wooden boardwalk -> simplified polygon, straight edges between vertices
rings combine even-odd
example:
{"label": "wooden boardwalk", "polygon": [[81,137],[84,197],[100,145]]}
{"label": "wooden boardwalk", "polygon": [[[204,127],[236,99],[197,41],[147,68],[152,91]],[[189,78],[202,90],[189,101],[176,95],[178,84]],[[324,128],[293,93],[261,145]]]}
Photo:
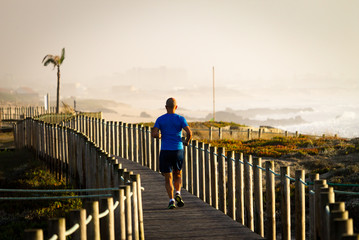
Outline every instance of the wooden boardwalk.
{"label": "wooden boardwalk", "polygon": [[160,174],[129,160],[119,158],[119,162],[124,166],[122,167],[141,175],[142,186],[146,189],[142,192],[145,235],[146,239],[209,239],[244,239],[248,240],[253,239],[263,239],[257,234],[251,231],[246,227],[235,221],[220,211],[205,203],[202,200],[182,189],[181,193],[185,203],[185,207],[169,210],[167,207],[169,200],[164,185],[164,177]]}

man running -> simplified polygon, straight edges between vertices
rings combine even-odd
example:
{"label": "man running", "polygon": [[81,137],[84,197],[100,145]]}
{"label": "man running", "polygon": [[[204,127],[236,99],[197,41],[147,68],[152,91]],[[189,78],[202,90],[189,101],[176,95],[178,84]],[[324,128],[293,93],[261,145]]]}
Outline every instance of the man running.
{"label": "man running", "polygon": [[[183,145],[187,146],[192,138],[192,133],[185,118],[175,113],[177,106],[175,98],[168,98],[165,106],[167,113],[159,117],[156,121],[153,129],[152,130],[152,137],[162,139],[161,144],[161,148],[159,160],[161,173],[165,176],[165,186],[170,200],[168,208],[172,209],[176,207],[175,202],[176,201],[178,207],[183,207],[184,203],[180,194],[182,182],[182,167],[184,155]],[[181,137],[182,129],[184,129],[186,133],[186,138],[183,142]],[[174,188],[177,190],[174,198]]]}

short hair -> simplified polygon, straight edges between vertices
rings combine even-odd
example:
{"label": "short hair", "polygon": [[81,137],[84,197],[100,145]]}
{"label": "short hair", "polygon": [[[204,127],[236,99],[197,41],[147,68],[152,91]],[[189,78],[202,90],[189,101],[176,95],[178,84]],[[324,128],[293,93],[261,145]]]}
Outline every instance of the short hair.
{"label": "short hair", "polygon": [[166,102],[166,107],[173,108],[176,106],[176,100],[173,98],[168,98]]}

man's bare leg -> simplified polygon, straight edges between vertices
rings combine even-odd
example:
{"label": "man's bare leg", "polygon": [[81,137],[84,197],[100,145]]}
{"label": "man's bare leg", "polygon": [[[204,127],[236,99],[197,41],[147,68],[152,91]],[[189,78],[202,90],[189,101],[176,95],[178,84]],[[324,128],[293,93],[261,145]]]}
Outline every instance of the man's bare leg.
{"label": "man's bare leg", "polygon": [[182,171],[177,170],[173,170],[174,186],[177,192],[180,192],[181,191],[182,181]]}
{"label": "man's bare leg", "polygon": [[165,177],[165,184],[166,190],[170,199],[173,199],[174,197],[173,190],[174,192],[173,180],[172,173],[165,173],[163,174]]}
{"label": "man's bare leg", "polygon": [[175,170],[173,171],[174,185],[177,192],[176,193],[175,199],[178,207],[182,207],[184,206],[184,202],[183,201],[180,193],[181,189],[182,181],[182,171]]}

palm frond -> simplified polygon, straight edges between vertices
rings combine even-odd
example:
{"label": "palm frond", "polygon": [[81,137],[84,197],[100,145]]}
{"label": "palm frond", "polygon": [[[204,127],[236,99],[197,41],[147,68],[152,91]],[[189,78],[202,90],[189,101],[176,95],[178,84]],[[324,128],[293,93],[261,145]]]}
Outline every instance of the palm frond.
{"label": "palm frond", "polygon": [[62,49],[61,57],[59,63],[60,64],[62,64],[63,60],[64,62],[65,56],[65,48]]}
{"label": "palm frond", "polygon": [[53,55],[47,54],[49,55],[47,55],[43,58],[42,63],[46,60],[45,59],[49,58],[53,58]]}
{"label": "palm frond", "polygon": [[54,67],[58,64],[57,63],[53,58],[49,58],[44,62],[44,66],[46,66],[51,63],[55,66]]}

